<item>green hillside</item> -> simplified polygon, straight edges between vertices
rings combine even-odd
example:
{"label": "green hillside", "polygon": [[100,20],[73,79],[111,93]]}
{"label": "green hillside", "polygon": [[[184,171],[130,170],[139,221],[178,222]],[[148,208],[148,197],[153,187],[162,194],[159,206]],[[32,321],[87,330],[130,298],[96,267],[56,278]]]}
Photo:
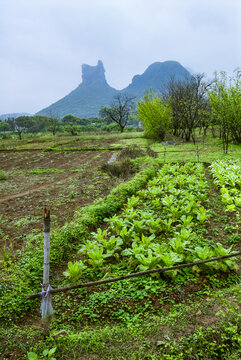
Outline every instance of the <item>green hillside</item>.
{"label": "green hillside", "polygon": [[63,98],[38,112],[39,115],[54,116],[61,118],[67,114],[71,114],[75,115],[79,117],[93,117],[97,115],[100,107],[104,105],[109,105],[113,97],[118,91],[111,87],[106,82],[104,73],[105,71],[102,62],[99,60],[97,66],[82,65],[82,76],[83,80],[81,84],[75,89]]}
{"label": "green hillside", "polygon": [[72,114],[81,118],[98,116],[100,107],[111,104],[114,96],[118,93],[127,93],[133,96],[142,97],[145,90],[149,90],[151,86],[154,91],[164,90],[169,80],[173,77],[176,79],[186,79],[190,74],[185,68],[176,61],[156,62],[149,66],[143,74],[134,76],[130,85],[120,91],[117,90],[109,86],[105,78],[105,70],[102,61],[99,59],[97,66],[92,66],[84,64],[82,66],[82,83],[75,89],[63,98],[38,112],[39,115],[54,116],[61,118],[67,114]]}
{"label": "green hillside", "polygon": [[179,63],[175,61],[166,61],[164,62],[156,62],[150,65],[142,75],[135,75],[132,80],[132,83],[122,91],[132,94],[139,97],[142,97],[145,91],[150,89],[151,86],[153,90],[155,92],[166,90],[165,89],[171,78],[174,78],[176,80],[182,80],[187,78],[191,76],[189,72]]}

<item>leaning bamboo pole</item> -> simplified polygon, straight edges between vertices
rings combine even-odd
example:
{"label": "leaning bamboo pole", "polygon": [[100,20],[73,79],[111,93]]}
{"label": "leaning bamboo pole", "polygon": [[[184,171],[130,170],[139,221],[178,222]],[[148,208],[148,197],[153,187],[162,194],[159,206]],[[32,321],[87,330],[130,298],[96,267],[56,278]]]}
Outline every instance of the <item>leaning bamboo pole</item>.
{"label": "leaning bamboo pole", "polygon": [[[92,282],[73,285],[50,290],[49,293],[51,294],[55,294],[60,292],[64,292],[75,289],[100,285],[118,281],[126,279],[154,273],[162,272],[179,269],[187,267],[191,267],[197,265],[199,265],[211,262],[229,258],[241,255],[241,251],[239,252],[238,252],[222,256],[190,263],[186,264],[181,264],[170,267],[166,267],[148,270],[121,276],[113,278],[96,281]],[[42,293],[38,293],[31,295],[27,296],[27,299],[31,299],[31,300],[42,296]]]}

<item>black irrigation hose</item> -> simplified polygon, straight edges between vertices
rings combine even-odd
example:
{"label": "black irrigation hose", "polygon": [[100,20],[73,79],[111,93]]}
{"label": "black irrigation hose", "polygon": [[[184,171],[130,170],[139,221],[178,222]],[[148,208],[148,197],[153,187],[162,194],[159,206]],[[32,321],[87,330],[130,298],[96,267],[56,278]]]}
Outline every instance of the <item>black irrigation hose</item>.
{"label": "black irrigation hose", "polygon": [[[80,288],[95,286],[108,283],[115,282],[117,281],[140,276],[154,273],[167,271],[184,268],[207,263],[237,256],[241,255],[241,251],[235,253],[222,256],[196,262],[186,264],[182,264],[170,267],[158,268],[130,274],[117,277],[113,278],[96,281],[87,283],[73,285],[50,290],[49,293],[51,294],[55,294],[60,292],[64,292],[75,289]],[[35,298],[43,296],[43,293],[38,293],[31,295],[27,296],[27,299],[35,299]]]}

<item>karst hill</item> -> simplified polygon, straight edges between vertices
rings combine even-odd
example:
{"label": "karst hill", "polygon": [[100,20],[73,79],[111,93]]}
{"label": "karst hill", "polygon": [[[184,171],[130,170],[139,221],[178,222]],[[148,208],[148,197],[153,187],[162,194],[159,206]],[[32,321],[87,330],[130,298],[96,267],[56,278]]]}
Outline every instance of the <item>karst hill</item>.
{"label": "karst hill", "polygon": [[38,112],[39,115],[54,116],[61,118],[67,114],[72,114],[81,118],[98,116],[99,110],[102,106],[110,105],[115,95],[119,93],[126,93],[132,96],[139,98],[143,96],[145,90],[149,90],[151,86],[154,91],[163,91],[167,85],[171,77],[178,79],[185,79],[191,75],[181,64],[175,61],[155,62],[148,67],[143,74],[134,76],[131,83],[125,88],[121,90],[117,90],[108,85],[105,76],[105,70],[102,62],[100,59],[95,67],[85,64],[82,65],[82,81],[78,87],[61,99]]}

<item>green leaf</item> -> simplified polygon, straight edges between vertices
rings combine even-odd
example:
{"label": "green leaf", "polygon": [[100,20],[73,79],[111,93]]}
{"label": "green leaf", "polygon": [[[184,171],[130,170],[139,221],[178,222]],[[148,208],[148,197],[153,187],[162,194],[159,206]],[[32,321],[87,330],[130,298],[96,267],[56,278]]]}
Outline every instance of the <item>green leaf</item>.
{"label": "green leaf", "polygon": [[50,356],[55,353],[56,349],[58,348],[56,347],[52,348],[51,348],[48,353],[49,357]]}
{"label": "green leaf", "polygon": [[49,354],[49,350],[47,349],[46,348],[43,352],[43,356],[47,356]]}
{"label": "green leaf", "polygon": [[38,355],[36,353],[32,352],[28,352],[28,354],[27,352],[28,360],[38,360]]}

